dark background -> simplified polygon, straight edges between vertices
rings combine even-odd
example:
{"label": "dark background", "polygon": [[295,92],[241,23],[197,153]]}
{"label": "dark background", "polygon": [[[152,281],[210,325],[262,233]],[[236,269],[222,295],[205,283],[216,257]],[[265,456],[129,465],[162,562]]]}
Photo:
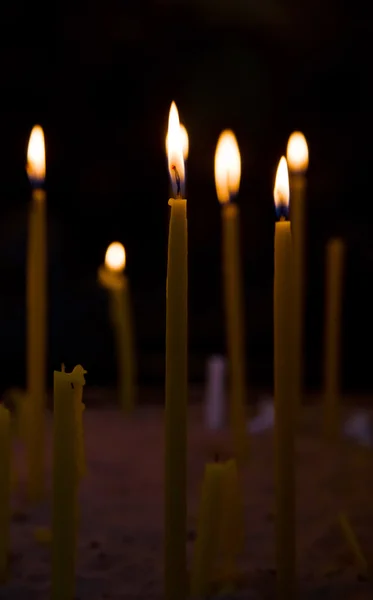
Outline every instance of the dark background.
{"label": "dark background", "polygon": [[210,0],[108,1],[104,2],[55,2],[40,10],[34,2],[13,2],[0,9],[1,68],[0,151],[2,174],[0,237],[1,292],[0,296],[1,386],[23,385],[25,368],[25,259],[27,210],[31,192],[24,167],[29,134],[34,123],[41,123],[46,135],[49,245],[50,327],[49,376],[64,360],[68,367],[83,363],[91,384],[112,384],[116,373],[105,291],[97,286],[97,271],[109,243],[117,238],[125,244],[134,301],[141,382],[162,384],[164,372],[165,292],[169,185],[165,149],[165,138],[170,102],[175,100],[189,135],[190,149],[187,172],[190,284],[190,381],[202,381],[206,355],[224,351],[224,325],[221,298],[220,212],[215,193],[213,167],[215,147],[222,128],[233,128],[241,150],[242,174],[239,202],[242,216],[242,253],[245,279],[248,368],[250,384],[265,388],[272,383],[272,305],[274,216],[272,192],[275,170],[290,133],[299,128],[309,142],[308,205],[307,385],[319,386],[321,370],[325,240],[332,235],[343,235],[347,245],[344,309],[343,385],[354,390],[371,390],[373,245],[371,231],[372,112],[371,69],[373,27],[356,1],[345,10],[340,2],[280,0]]}

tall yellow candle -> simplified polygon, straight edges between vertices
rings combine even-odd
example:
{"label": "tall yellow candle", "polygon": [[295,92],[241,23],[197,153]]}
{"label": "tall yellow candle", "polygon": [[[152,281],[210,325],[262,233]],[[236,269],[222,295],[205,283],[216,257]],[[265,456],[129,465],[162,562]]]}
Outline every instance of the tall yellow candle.
{"label": "tall yellow candle", "polygon": [[131,311],[129,282],[124,272],[126,264],[126,254],[123,245],[118,242],[114,242],[108,247],[105,258],[105,265],[99,268],[99,282],[108,289],[110,296],[110,314],[116,341],[116,350],[118,365],[118,386],[121,406],[126,413],[132,412],[136,399],[136,363],[134,354],[133,323]]}
{"label": "tall yellow candle", "polygon": [[222,133],[218,141],[215,157],[215,176],[217,195],[222,207],[223,247],[223,265],[228,356],[229,364],[230,398],[230,416],[235,456],[239,463],[244,463],[248,457],[248,442],[246,408],[246,386],[245,325],[244,321],[242,273],[240,254],[239,210],[236,204],[231,202],[234,195],[238,193],[240,181],[241,164],[239,151],[235,136],[232,132],[227,130]]}
{"label": "tall yellow candle", "polygon": [[11,486],[11,423],[9,410],[2,404],[0,404],[0,583],[2,583],[7,579],[8,571],[8,561],[10,541],[10,508]]}
{"label": "tall yellow candle", "polygon": [[28,446],[28,492],[31,500],[37,500],[41,498],[44,490],[45,432],[46,372],[46,344],[47,340],[46,325],[47,314],[46,251],[46,195],[43,188],[45,176],[45,149],[43,129],[39,126],[34,126],[30,136],[27,157],[27,171],[33,190],[29,213],[27,263],[26,283],[27,297],[27,386],[30,405],[27,409],[28,432],[27,436]]}
{"label": "tall yellow candle", "polygon": [[344,255],[344,245],[341,239],[332,239],[327,243],[326,254],[325,285],[325,310],[324,343],[325,352],[324,357],[324,412],[323,416],[324,434],[327,441],[337,441],[340,427],[339,416],[340,376],[341,344],[342,295],[343,287]]}
{"label": "tall yellow candle", "polygon": [[85,385],[84,370],[79,366],[70,373],[54,371],[54,378],[53,449],[53,487],[52,510],[52,577],[51,594],[52,600],[73,600],[75,591],[75,569],[77,526],[77,502],[78,474],[77,464],[78,460],[77,447],[76,392],[74,385]]}
{"label": "tall yellow candle", "polygon": [[165,600],[184,600],[187,595],[186,562],[186,529],[187,525],[186,484],[187,424],[187,397],[188,393],[187,370],[187,306],[188,296],[187,223],[186,200],[182,198],[184,179],[184,164],[178,112],[174,101],[170,109],[168,129],[168,164],[175,197],[169,200],[171,210],[169,226],[168,256],[166,292],[166,364],[165,433],[165,564]]}
{"label": "tall yellow candle", "polygon": [[291,228],[293,244],[294,282],[294,345],[295,343],[293,370],[294,372],[296,404],[298,408],[302,403],[304,368],[304,329],[305,307],[305,270],[306,266],[305,243],[306,236],[305,217],[306,205],[305,207],[306,179],[305,174],[308,167],[309,158],[307,142],[304,135],[297,131],[292,133],[288,141],[287,150],[287,160],[289,168],[290,180],[291,201],[290,208]]}
{"label": "tall yellow candle", "polygon": [[197,535],[194,549],[191,572],[190,583],[190,593],[192,598],[202,598],[208,595],[211,590],[211,586],[214,576],[214,568],[216,568],[218,547],[219,543],[219,524],[222,517],[221,502],[223,475],[225,468],[225,464],[217,463],[206,464],[202,488],[198,519],[197,528]]}
{"label": "tall yellow candle", "polygon": [[289,199],[289,184],[286,158],[282,157],[279,164],[275,181],[274,196],[279,218],[275,228],[274,269],[274,390],[275,412],[275,481],[276,515],[275,527],[278,599],[292,600],[295,595],[295,563],[296,559],[295,542],[295,471],[294,438],[295,388],[293,365],[294,353],[293,294],[293,250],[290,223],[287,218]]}

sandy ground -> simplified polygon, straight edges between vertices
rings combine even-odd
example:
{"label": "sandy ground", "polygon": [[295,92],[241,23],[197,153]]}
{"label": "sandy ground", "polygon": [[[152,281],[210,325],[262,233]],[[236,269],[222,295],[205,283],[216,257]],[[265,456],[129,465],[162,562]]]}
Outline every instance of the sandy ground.
{"label": "sandy ground", "polygon": [[[163,481],[163,433],[161,408],[140,408],[131,419],[125,419],[117,409],[86,409],[84,416],[88,472],[81,489],[82,520],[79,543],[76,588],[76,598],[81,600],[162,599]],[[318,409],[306,408],[297,443],[298,552],[299,598],[306,600],[316,599],[371,600],[373,596],[373,582],[362,576],[335,520],[339,509],[347,512],[368,558],[373,560],[373,458],[371,454],[359,452],[355,446],[346,446],[336,462],[334,453],[319,441]],[[275,571],[273,529],[273,448],[272,431],[252,438],[251,463],[244,473],[247,532],[246,549],[241,568],[245,574],[243,588],[230,597],[257,600],[275,598]],[[24,476],[22,461],[19,454],[21,469],[20,484],[14,498],[10,582],[0,587],[0,599],[31,600],[49,598],[49,547],[34,541],[35,526],[48,526],[50,522],[49,503],[32,510],[23,500]],[[203,426],[201,408],[193,407],[190,411],[188,471],[189,475],[188,505],[189,510],[188,553],[192,555],[199,491],[205,460],[211,460],[217,447],[223,456],[230,444],[226,434],[207,435]],[[343,475],[336,481],[336,464]],[[50,464],[47,483],[50,487]]]}

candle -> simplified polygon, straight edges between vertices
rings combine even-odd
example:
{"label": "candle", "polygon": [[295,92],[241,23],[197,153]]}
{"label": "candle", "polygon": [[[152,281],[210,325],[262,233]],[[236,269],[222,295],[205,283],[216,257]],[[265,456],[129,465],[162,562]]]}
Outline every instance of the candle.
{"label": "candle", "polygon": [[308,167],[309,156],[307,143],[303,134],[299,132],[293,132],[289,138],[287,148],[287,159],[290,175],[291,202],[290,206],[291,218],[291,228],[293,244],[294,284],[294,342],[295,346],[294,355],[294,363],[295,395],[297,407],[301,405],[302,401],[304,366],[304,326],[305,304],[305,269],[306,265],[305,254],[305,237],[306,233],[305,222],[305,202],[306,182],[305,173]]}
{"label": "candle", "polygon": [[170,109],[168,129],[168,165],[175,197],[168,201],[171,208],[169,227],[167,275],[166,292],[166,363],[165,434],[165,600],[184,600],[187,594],[186,573],[186,519],[187,515],[186,498],[187,411],[187,396],[188,392],[187,371],[187,306],[188,296],[187,285],[188,281],[187,246],[187,221],[186,200],[182,198],[184,182],[184,165],[178,113],[174,101]]}
{"label": "candle", "polygon": [[194,551],[191,571],[190,584],[190,592],[192,597],[204,597],[209,593],[214,574],[213,570],[216,566],[217,558],[217,552],[219,540],[219,524],[221,516],[221,504],[222,482],[225,465],[218,462],[206,464],[203,481],[199,511],[197,529],[197,534]]}
{"label": "candle", "polygon": [[129,282],[124,272],[126,264],[126,254],[123,245],[118,242],[114,242],[108,247],[105,258],[105,265],[99,268],[99,282],[110,291],[110,314],[116,340],[116,350],[118,365],[119,392],[120,402],[126,414],[133,410],[136,395],[134,350]]}
{"label": "candle", "polygon": [[77,489],[78,485],[77,454],[76,395],[75,385],[85,385],[84,370],[79,365],[70,373],[54,371],[53,456],[53,488],[52,511],[52,600],[69,600],[74,598],[75,586],[75,564],[77,529]]}
{"label": "candle", "polygon": [[11,467],[11,427],[10,412],[4,405],[0,404],[0,582],[2,583],[6,580],[8,572],[8,564],[10,533],[10,511]]}
{"label": "candle", "polygon": [[276,222],[275,231],[274,272],[274,390],[275,412],[275,474],[276,520],[275,524],[278,598],[290,600],[295,596],[295,492],[294,433],[295,391],[293,367],[294,350],[293,301],[293,251],[290,224],[287,218],[289,199],[289,184],[286,158],[282,157],[278,167],[274,190],[275,202],[280,221]]}
{"label": "candle", "polygon": [[341,239],[332,239],[327,243],[326,254],[325,287],[325,317],[324,334],[325,338],[324,373],[324,413],[323,417],[325,438],[329,441],[338,441],[340,426],[339,415],[340,374],[341,342],[342,296],[343,282],[344,258],[344,245]]}
{"label": "candle", "polygon": [[43,129],[39,126],[34,126],[30,136],[27,157],[27,171],[33,190],[29,213],[27,264],[26,282],[27,294],[27,385],[29,396],[28,421],[28,492],[31,500],[40,499],[43,493],[44,483],[45,410],[46,394],[46,307],[47,295],[46,272],[46,195],[43,189],[45,174],[45,149]]}
{"label": "candle", "polygon": [[232,430],[235,456],[240,463],[245,462],[248,456],[248,443],[246,409],[245,342],[244,343],[245,327],[244,321],[242,273],[240,257],[239,208],[231,200],[239,191],[241,164],[239,151],[235,136],[231,131],[224,131],[218,141],[215,157],[215,179],[218,199],[222,206],[223,248],[223,264],[228,355],[230,391],[230,418]]}
{"label": "candle", "polygon": [[244,504],[242,490],[236,461],[233,459],[224,462],[224,467],[221,498],[220,525],[220,541],[221,581],[225,584],[232,584],[236,578],[238,573],[237,561],[244,548],[245,536]]}

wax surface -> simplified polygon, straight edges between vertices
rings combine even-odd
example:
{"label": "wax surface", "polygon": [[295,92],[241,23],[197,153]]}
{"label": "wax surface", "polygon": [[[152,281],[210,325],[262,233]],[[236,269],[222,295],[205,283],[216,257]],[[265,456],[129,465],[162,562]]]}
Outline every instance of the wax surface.
{"label": "wax surface", "polygon": [[239,214],[237,205],[228,203],[222,206],[223,234],[223,261],[227,339],[229,367],[230,395],[230,416],[235,454],[239,463],[244,463],[248,457],[248,438],[246,422],[246,383],[245,346],[244,342],[245,330],[243,302],[242,276],[240,258]]}
{"label": "wax surface", "polygon": [[186,521],[187,517],[186,494],[186,454],[187,432],[187,313],[188,288],[187,259],[187,227],[186,200],[169,200],[171,207],[169,230],[166,302],[166,389],[165,412],[165,577],[165,600],[184,600],[187,594],[186,575]]}
{"label": "wax surface", "polygon": [[274,288],[274,384],[275,416],[275,480],[276,514],[275,525],[278,599],[293,600],[295,593],[295,475],[294,434],[295,392],[293,372],[294,343],[293,310],[293,252],[290,225],[288,221],[277,222],[275,227]]}

